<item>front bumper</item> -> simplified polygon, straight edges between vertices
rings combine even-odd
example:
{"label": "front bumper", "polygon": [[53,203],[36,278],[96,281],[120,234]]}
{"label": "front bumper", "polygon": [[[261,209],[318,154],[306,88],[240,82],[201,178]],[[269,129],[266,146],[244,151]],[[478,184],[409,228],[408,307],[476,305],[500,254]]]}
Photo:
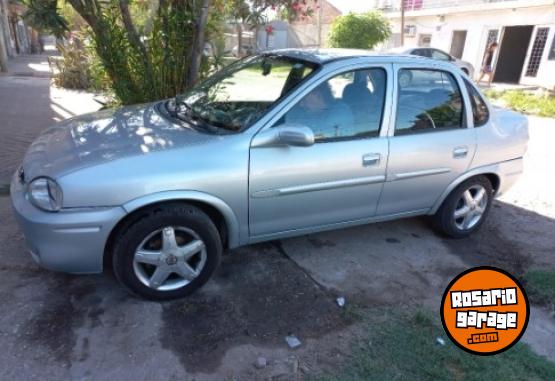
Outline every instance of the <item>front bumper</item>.
{"label": "front bumper", "polygon": [[110,233],[115,226],[126,214],[125,210],[120,207],[86,208],[80,209],[63,209],[56,213],[45,212],[34,207],[27,199],[25,195],[25,186],[15,174],[12,180],[10,191],[12,203],[16,218],[23,233],[32,255],[36,262],[47,269],[72,273],[97,273],[102,271],[105,246]]}

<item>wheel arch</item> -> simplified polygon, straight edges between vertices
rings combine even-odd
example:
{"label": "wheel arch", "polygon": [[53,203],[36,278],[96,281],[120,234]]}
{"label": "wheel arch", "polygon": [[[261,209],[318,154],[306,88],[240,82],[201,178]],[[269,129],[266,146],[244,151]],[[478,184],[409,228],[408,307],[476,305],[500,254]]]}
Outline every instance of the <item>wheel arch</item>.
{"label": "wheel arch", "polygon": [[495,195],[500,188],[501,179],[499,174],[497,172],[497,165],[487,166],[489,167],[478,168],[468,172],[459,177],[455,180],[446,188],[442,194],[435,203],[429,213],[431,215],[435,214],[441,206],[445,200],[454,189],[463,182],[471,178],[478,176],[485,176],[489,180],[492,185],[493,190]]}
{"label": "wheel arch", "polygon": [[128,224],[140,214],[148,209],[156,206],[174,202],[179,202],[188,203],[197,207],[206,213],[216,225],[221,236],[222,240],[222,244],[224,248],[233,248],[239,246],[239,224],[234,212],[224,201],[212,195],[196,191],[171,191],[157,193],[142,197],[131,201],[122,206],[127,213],[124,217],[120,219],[111,231],[106,242],[105,247],[103,261],[105,267],[111,263],[110,258],[112,253],[115,237],[128,226]]}

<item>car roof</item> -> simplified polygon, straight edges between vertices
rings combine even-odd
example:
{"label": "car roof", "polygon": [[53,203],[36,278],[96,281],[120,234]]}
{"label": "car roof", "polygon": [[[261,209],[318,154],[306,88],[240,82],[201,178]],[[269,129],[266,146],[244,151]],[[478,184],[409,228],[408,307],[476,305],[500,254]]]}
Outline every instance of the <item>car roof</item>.
{"label": "car roof", "polygon": [[403,47],[398,47],[390,49],[389,48],[388,52],[394,54],[405,53],[415,50],[413,49],[417,49],[420,47],[409,47],[411,48]]}
{"label": "car roof", "polygon": [[392,61],[398,62],[419,60],[428,58],[405,54],[395,54],[395,52],[377,52],[368,50],[356,49],[340,49],[336,48],[330,49],[283,49],[267,51],[262,54],[265,55],[275,55],[288,57],[320,64],[325,64],[334,61],[356,58],[366,57],[371,58],[388,58]]}
{"label": "car roof", "polygon": [[418,49],[427,49],[432,50],[439,51],[445,54],[450,55],[450,54],[443,50],[438,48],[432,47],[425,47],[418,46],[414,47],[400,47],[389,49],[388,52],[394,54],[407,54],[414,51]]}

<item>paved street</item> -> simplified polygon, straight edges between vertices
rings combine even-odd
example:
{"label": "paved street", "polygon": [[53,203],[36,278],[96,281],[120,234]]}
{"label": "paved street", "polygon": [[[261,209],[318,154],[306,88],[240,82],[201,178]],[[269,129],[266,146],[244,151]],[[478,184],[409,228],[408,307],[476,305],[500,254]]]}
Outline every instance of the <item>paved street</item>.
{"label": "paved street", "polygon": [[[358,324],[337,306],[335,298],[345,296],[348,304],[365,307],[388,306],[423,306],[437,312],[442,292],[453,277],[470,266],[491,264],[501,267],[519,276],[531,268],[555,269],[555,179],[552,175],[555,155],[550,143],[555,141],[555,120],[531,117],[531,138],[524,176],[514,188],[495,203],[488,220],[480,232],[468,239],[455,241],[437,236],[422,218],[377,224],[261,244],[235,250],[225,257],[217,275],[199,292],[188,299],[167,303],[148,302],[131,297],[117,284],[112,275],[74,276],[55,273],[40,269],[26,252],[23,238],[14,221],[8,196],[0,195],[0,344],[0,379],[66,379],[193,380],[294,379],[299,375],[336,367],[349,352],[350,339],[357,334]],[[57,120],[93,110],[98,107],[88,94],[51,88],[47,77],[20,75],[0,76],[0,186],[8,182],[27,146],[40,131]],[[555,360],[555,316],[534,305],[525,340],[537,352]],[[293,333],[303,342],[300,348],[291,351],[283,339]],[[270,360],[265,369],[256,369],[253,365],[259,355]]]}

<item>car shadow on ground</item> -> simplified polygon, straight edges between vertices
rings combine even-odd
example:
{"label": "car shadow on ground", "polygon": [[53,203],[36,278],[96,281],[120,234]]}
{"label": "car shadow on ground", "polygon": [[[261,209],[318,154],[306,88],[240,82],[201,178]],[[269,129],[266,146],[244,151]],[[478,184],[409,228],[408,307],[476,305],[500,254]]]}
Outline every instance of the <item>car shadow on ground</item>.
{"label": "car shadow on ground", "polygon": [[[200,291],[186,299],[162,303],[145,301],[128,295],[110,275],[76,276],[54,273],[38,268],[26,254],[23,240],[7,207],[7,198],[0,198],[2,220],[7,222],[1,228],[3,264],[0,268],[0,296],[4,302],[0,307],[0,333],[6,333],[3,357],[24,358],[28,364],[58,364],[67,369],[77,366],[93,371],[104,362],[113,363],[132,355],[147,362],[152,348],[160,348],[174,355],[187,373],[211,373],[218,369],[228,349],[245,344],[263,347],[286,347],[284,336],[294,334],[302,340],[316,340],[330,333],[348,330],[357,319],[336,305],[336,296],[345,296],[350,304],[365,307],[434,304],[451,278],[466,268],[479,265],[496,265],[519,276],[530,267],[547,260],[555,268],[555,259],[546,255],[555,251],[554,239],[545,233],[555,231],[554,220],[509,204],[497,201],[481,231],[472,237],[462,240],[449,240],[434,234],[423,219],[413,219],[370,225],[255,245],[238,249],[225,256],[222,265],[212,280]],[[319,356],[326,357],[326,348],[318,348]],[[8,367],[3,375],[11,374]]]}

